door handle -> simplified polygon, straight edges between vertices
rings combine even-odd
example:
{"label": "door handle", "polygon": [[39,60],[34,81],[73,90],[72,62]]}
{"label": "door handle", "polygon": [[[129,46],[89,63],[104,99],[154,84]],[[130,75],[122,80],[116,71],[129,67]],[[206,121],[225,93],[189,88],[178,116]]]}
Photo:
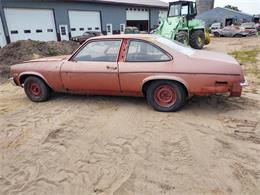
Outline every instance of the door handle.
{"label": "door handle", "polygon": [[117,70],[117,67],[110,66],[106,66],[106,69],[111,70]]}

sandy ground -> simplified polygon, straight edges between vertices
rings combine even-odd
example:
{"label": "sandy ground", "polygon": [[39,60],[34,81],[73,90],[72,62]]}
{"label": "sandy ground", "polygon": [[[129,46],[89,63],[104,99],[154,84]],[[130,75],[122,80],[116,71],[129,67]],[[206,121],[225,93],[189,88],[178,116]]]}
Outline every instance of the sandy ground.
{"label": "sandy ground", "polygon": [[[111,97],[92,97],[57,94],[48,102],[39,104],[32,103],[26,98],[22,89],[3,83],[0,87],[0,194],[84,194],[88,195],[97,194],[103,195],[110,194],[117,195],[200,194],[260,194],[260,95],[246,92],[241,98],[228,98],[223,96],[193,97],[179,113],[161,113],[153,111],[143,98]],[[253,38],[248,41],[231,46],[238,39],[214,39],[213,44],[207,47],[208,50],[218,50],[227,52],[237,48],[249,47],[254,46],[259,39]]]}

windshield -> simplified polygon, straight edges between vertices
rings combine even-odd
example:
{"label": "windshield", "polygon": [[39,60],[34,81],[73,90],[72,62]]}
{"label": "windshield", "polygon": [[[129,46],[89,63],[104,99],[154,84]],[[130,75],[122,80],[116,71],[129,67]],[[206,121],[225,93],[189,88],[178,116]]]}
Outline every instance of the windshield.
{"label": "windshield", "polygon": [[171,5],[169,13],[169,17],[178,16],[180,16],[181,12],[181,5],[179,4],[177,5]]}
{"label": "windshield", "polygon": [[167,39],[163,37],[158,36],[156,39],[157,42],[158,40],[158,42],[163,44],[179,52],[187,55],[191,55],[195,53],[195,50],[187,46],[176,41],[174,41]]}
{"label": "windshield", "polygon": [[171,5],[169,13],[169,17],[180,16],[184,16],[189,14],[189,8],[188,4],[186,5],[175,4],[176,5],[172,4],[174,5]]}

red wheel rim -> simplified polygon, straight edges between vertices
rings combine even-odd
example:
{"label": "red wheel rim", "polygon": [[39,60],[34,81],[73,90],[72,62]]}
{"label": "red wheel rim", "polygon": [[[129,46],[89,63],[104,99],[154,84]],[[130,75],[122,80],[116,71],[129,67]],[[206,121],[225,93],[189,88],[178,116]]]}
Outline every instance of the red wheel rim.
{"label": "red wheel rim", "polygon": [[30,95],[35,96],[40,96],[41,94],[41,90],[40,85],[36,82],[35,81],[31,81],[29,84],[29,87],[28,87]]}
{"label": "red wheel rim", "polygon": [[175,104],[176,100],[176,93],[172,86],[168,85],[162,85],[158,87],[157,87],[154,93],[154,97],[155,101],[159,106],[164,107],[169,107]]}

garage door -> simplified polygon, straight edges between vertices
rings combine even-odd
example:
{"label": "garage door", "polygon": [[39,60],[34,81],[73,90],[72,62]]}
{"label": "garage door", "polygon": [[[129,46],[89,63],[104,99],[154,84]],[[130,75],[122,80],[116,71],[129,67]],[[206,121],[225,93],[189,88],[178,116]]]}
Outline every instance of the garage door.
{"label": "garage door", "polygon": [[2,47],[6,45],[6,41],[4,32],[1,17],[0,20],[0,47]]}
{"label": "garage door", "polygon": [[128,8],[126,12],[126,18],[127,20],[138,21],[138,20],[141,21],[145,21],[149,20],[149,13],[148,9],[134,8]]}
{"label": "garage door", "polygon": [[57,41],[57,38],[53,10],[45,9],[31,9],[9,8],[4,8],[4,11],[7,23],[9,33],[11,41],[12,42],[19,40],[26,40],[28,39],[44,41]]}
{"label": "garage door", "polygon": [[82,35],[84,32],[88,31],[92,31],[101,32],[101,25],[100,12],[96,11],[75,11],[70,10],[69,13],[69,19],[70,23],[71,35],[73,37]]}
{"label": "garage door", "polygon": [[137,27],[140,31],[144,31],[148,32],[149,24],[149,11],[148,9],[140,8],[129,8],[126,10],[126,14],[127,26],[132,26]]}

